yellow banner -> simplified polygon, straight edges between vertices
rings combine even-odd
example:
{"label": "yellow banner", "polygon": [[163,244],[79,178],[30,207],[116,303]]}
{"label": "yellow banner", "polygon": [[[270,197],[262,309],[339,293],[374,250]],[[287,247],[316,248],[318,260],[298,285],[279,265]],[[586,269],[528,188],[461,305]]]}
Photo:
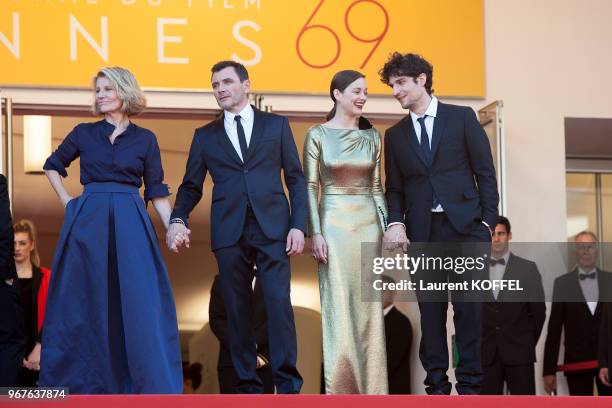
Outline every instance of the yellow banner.
{"label": "yellow banner", "polygon": [[142,86],[177,89],[210,89],[210,67],[219,60],[233,59],[244,63],[249,70],[254,90],[258,92],[327,93],[332,74],[342,69],[356,69],[366,73],[371,93],[388,93],[388,89],[379,81],[377,73],[392,51],[420,53],[434,65],[434,88],[440,96],[484,97],[484,51],[483,0],[431,0],[423,1],[401,0],[0,0],[0,84],[35,86],[89,86],[91,78],[99,67],[114,65],[126,66],[135,73]]}

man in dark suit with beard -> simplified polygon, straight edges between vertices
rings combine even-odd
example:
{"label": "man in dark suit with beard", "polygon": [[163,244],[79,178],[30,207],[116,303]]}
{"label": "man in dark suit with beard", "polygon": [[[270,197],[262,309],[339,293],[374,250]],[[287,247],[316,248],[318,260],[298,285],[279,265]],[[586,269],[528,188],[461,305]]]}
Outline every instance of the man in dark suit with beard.
{"label": "man in dark suit with beard", "polygon": [[[239,378],[238,393],[263,393],[263,384],[256,372],[256,341],[252,326],[253,314],[251,283],[254,277],[253,266],[257,264],[268,320],[270,359],[277,393],[299,393],[303,382],[296,366],[297,344],[293,311],[290,300],[290,284],[291,274],[289,257],[300,254],[303,250],[307,219],[307,188],[297,150],[287,117],[257,110],[248,103],[250,84],[248,72],[243,65],[233,61],[221,61],[213,66],[211,82],[214,95],[223,112],[219,118],[195,131],[182,183],[179,187],[166,238],[168,247],[174,251],[189,243],[188,217],[203,195],[204,178],[209,172],[213,180],[211,215],[211,246],[218,264],[220,284],[227,317],[231,360]],[[289,194],[290,202],[284,193],[283,178]]]}
{"label": "man in dark suit with beard", "polygon": [[[433,94],[432,65],[419,55],[394,53],[380,71],[382,81],[392,88],[394,96],[404,109],[410,109],[410,114],[385,132],[385,153],[386,195],[389,213],[389,226],[383,238],[386,243],[406,244],[409,240],[421,243],[490,243],[492,230],[497,220],[499,196],[489,141],[472,108],[441,103]],[[450,394],[451,386],[447,374],[449,363],[446,328],[448,301],[424,301],[421,297],[419,301],[422,333],[419,356],[427,374],[425,381],[427,394]],[[456,389],[459,394],[479,394],[482,380],[481,354],[482,303],[467,301],[452,296],[459,363],[455,371],[457,380]]]}
{"label": "man in dark suit with beard", "polygon": [[[597,238],[595,234],[589,231],[583,231],[575,236],[576,266],[574,270],[560,276],[554,281],[553,299],[544,353],[543,381],[547,393],[557,392],[556,375],[560,344],[561,333],[564,332],[564,343],[565,349],[564,364],[593,362],[598,356],[598,346],[601,317],[605,303],[599,300],[603,297],[608,297],[612,281],[612,275],[595,267],[598,257]],[[612,395],[612,389],[601,382],[596,368],[565,371],[570,395],[593,395],[595,381],[599,395]]]}
{"label": "man in dark suit with beard", "polygon": [[511,395],[535,395],[535,381],[534,364],[536,360],[535,349],[546,318],[546,308],[544,300],[544,292],[541,276],[535,263],[511,253],[509,249],[509,242],[512,238],[510,221],[504,216],[499,216],[493,236],[489,276],[493,280],[518,280],[523,291],[492,290],[490,302],[484,302],[483,319],[482,360],[484,376],[481,394],[502,395],[505,382]]}

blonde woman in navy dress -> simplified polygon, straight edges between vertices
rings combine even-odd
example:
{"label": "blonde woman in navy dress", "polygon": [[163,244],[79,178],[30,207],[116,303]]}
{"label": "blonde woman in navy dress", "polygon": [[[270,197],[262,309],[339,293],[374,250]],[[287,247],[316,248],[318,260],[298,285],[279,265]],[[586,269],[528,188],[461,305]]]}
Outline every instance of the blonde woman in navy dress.
{"label": "blonde woman in navy dress", "polygon": [[[171,211],[156,136],[150,131],[131,122],[129,118],[145,109],[145,99],[133,75],[126,69],[113,67],[100,70],[93,80],[95,92],[94,113],[104,117],[98,122],[78,124],[44,164],[45,173],[65,209],[64,221],[56,249],[49,291],[42,344],[40,386],[68,387],[71,393],[101,394],[144,393],[153,394],[182,392],[182,369],[175,306],[171,288],[154,229],[144,203],[150,201],[167,229]],[[71,197],[64,187],[60,176],[67,177],[66,168],[80,156],[80,180],[84,187],[83,195]],[[144,180],[144,201],[138,194]]]}

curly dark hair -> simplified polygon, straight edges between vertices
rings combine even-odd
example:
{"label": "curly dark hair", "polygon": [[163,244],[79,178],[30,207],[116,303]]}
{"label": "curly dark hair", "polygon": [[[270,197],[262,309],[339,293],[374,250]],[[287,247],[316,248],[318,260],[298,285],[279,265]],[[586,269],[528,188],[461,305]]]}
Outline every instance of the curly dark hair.
{"label": "curly dark hair", "polygon": [[404,55],[398,52],[394,52],[389,57],[387,61],[379,72],[379,75],[382,82],[389,85],[389,78],[392,76],[407,76],[415,79],[421,74],[425,74],[426,76],[425,88],[429,95],[432,95],[434,91],[432,88],[433,78],[433,66],[420,55],[411,53],[405,54]]}

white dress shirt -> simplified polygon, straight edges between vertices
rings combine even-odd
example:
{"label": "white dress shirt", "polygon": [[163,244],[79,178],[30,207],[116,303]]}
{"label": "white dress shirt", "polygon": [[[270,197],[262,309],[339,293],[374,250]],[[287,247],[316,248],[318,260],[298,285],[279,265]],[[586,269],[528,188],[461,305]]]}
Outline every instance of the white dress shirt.
{"label": "white dress shirt", "polygon": [[[429,139],[430,150],[432,145],[434,122],[437,115],[438,103],[438,98],[432,95],[430,103],[422,116],[417,116],[414,112],[410,112],[410,116],[419,144],[421,140],[421,127],[418,121],[419,117],[425,116],[425,126]],[[444,210],[440,203],[439,203],[437,207],[432,209],[432,212],[444,212]],[[405,225],[401,222],[393,222],[388,225],[388,228],[394,225]],[[490,226],[483,219],[482,224],[490,229]]]}
{"label": "white dress shirt", "polygon": [[[432,146],[432,142],[434,122],[437,114],[438,103],[438,99],[432,95],[430,103],[427,108],[424,114],[425,118],[425,127],[428,135],[430,150]],[[418,121],[418,119],[422,117],[417,115],[413,112],[410,112],[410,115],[417,138],[420,145],[421,139],[421,127]],[[437,207],[432,209],[432,212],[443,212],[444,210],[439,203]]]}
{"label": "white dress shirt", "polygon": [[[499,260],[500,259],[504,259],[505,263],[504,265],[498,264],[490,266],[489,271],[489,275],[491,280],[499,280],[503,279],[509,259],[510,252],[506,250],[506,253],[500,258],[495,258],[491,255],[491,259]],[[492,290],[494,298],[497,300],[499,292],[499,287],[494,287],[494,289]]]}
{"label": "white dress shirt", "polygon": [[596,274],[594,279],[579,279],[579,283],[584,297],[590,310],[592,315],[594,315],[596,310],[597,305],[599,296],[598,284],[597,269],[595,268],[589,271],[585,271],[578,266],[579,277],[583,274],[587,274],[594,273]]}
{"label": "white dress shirt", "polygon": [[[425,127],[428,134],[429,140],[430,149],[431,149],[433,133],[434,120],[437,114],[438,103],[438,99],[432,95],[430,103],[425,111],[424,115],[428,115],[425,119]],[[412,121],[415,132],[420,145],[421,135],[421,127],[417,120],[421,117],[415,114],[412,110],[409,114]],[[432,212],[443,212],[444,210],[440,204],[434,209],[432,209]],[[400,225],[404,226],[403,222],[394,222],[389,224],[387,228],[388,228],[394,225]]]}
{"label": "white dress shirt", "polygon": [[[234,118],[238,115],[228,111],[224,111],[224,128],[233,146],[241,160],[244,161],[240,147],[237,130],[237,124]],[[254,112],[251,105],[247,104],[243,110],[237,114],[241,116],[241,123],[244,130],[247,147],[250,145],[254,119]]]}

